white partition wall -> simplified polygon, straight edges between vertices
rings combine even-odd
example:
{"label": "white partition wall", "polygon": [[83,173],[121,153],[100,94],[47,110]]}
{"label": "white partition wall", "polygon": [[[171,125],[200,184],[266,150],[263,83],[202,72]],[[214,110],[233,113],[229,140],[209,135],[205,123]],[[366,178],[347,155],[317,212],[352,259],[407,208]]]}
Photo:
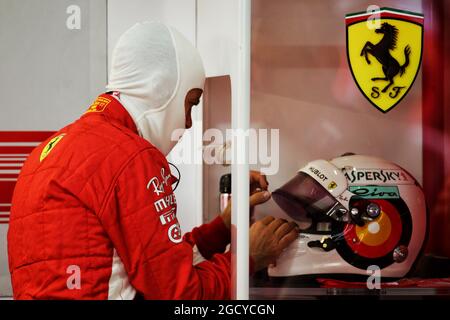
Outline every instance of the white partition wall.
{"label": "white partition wall", "polygon": [[236,72],[238,55],[237,54],[238,46],[239,18],[238,14],[239,6],[239,0],[224,1],[220,0],[197,0],[197,4],[198,48],[202,56],[206,72],[208,77],[226,76]]}
{"label": "white partition wall", "polygon": [[[198,47],[201,53],[209,76],[230,76],[231,84],[231,126],[237,134],[232,139],[232,147],[234,156],[232,160],[232,188],[233,192],[232,213],[232,233],[233,237],[232,246],[232,280],[233,284],[232,293],[234,299],[248,299],[249,279],[249,245],[248,241],[249,219],[249,201],[248,197],[249,191],[248,138],[245,133],[249,126],[250,116],[250,66],[251,44],[251,0],[235,0],[231,1],[209,0],[198,0]],[[208,113],[214,113],[214,101],[210,99],[208,109]]]}
{"label": "white partition wall", "polygon": [[19,171],[25,158],[32,148],[47,137],[52,131],[56,131],[78,118],[87,109],[94,98],[103,91],[106,83],[106,0],[0,0],[0,93],[2,98],[0,104],[0,160],[3,160],[0,169],[0,297],[7,297],[12,295],[8,265],[6,236],[7,232],[12,191]]}

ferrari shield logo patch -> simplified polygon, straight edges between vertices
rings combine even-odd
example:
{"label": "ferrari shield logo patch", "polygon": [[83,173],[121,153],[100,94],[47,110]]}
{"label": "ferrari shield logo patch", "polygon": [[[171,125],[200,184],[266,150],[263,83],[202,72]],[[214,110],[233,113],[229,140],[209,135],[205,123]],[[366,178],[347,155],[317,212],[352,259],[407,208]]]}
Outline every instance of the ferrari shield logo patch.
{"label": "ferrari shield logo patch", "polygon": [[354,79],[360,90],[370,103],[384,113],[389,111],[396,106],[409,91],[417,75],[421,63],[423,46],[423,24],[424,18],[422,14],[386,8],[380,8],[370,12],[362,12],[346,15],[347,53],[349,65]]}
{"label": "ferrari shield logo patch", "polygon": [[50,140],[47,144],[43,149],[40,156],[40,162],[42,162],[49,154],[60,141],[64,138],[65,134],[60,134],[62,135],[59,135]]}

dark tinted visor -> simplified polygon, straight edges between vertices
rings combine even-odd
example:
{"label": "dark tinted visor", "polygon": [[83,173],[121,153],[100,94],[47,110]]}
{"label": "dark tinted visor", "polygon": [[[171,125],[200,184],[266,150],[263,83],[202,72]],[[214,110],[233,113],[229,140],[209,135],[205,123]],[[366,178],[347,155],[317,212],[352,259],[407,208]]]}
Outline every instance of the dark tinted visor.
{"label": "dark tinted visor", "polygon": [[296,176],[280,188],[274,191],[272,194],[274,201],[292,218],[299,221],[305,221],[314,218],[321,218],[335,206],[337,201],[326,189],[315,180],[307,174],[303,172],[298,172]]}

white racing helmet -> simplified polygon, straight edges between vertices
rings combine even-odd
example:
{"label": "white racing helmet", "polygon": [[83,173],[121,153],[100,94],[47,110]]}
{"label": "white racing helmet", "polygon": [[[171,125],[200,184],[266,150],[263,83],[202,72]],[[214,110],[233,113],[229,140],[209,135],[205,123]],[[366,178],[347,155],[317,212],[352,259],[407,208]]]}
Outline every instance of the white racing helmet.
{"label": "white racing helmet", "polygon": [[359,155],[341,156],[330,161],[318,160],[309,163],[297,173],[295,177],[273,193],[274,200],[291,218],[305,226],[297,239],[281,255],[275,266],[269,267],[269,276],[278,277],[329,274],[344,274],[367,275],[368,266],[379,266],[382,277],[394,278],[406,276],[419,254],[424,243],[427,225],[426,206],[423,191],[415,179],[407,172],[397,165],[382,159]]}

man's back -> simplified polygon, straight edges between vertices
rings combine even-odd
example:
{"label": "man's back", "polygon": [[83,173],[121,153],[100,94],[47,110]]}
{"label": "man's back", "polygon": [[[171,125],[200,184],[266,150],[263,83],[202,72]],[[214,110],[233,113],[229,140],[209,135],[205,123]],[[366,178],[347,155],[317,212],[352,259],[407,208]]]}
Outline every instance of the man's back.
{"label": "man's back", "polygon": [[118,172],[134,154],[152,146],[136,134],[134,124],[124,109],[118,103],[107,113],[98,111],[115,98],[104,95],[98,99],[84,116],[74,123],[64,128],[34,150],[22,169],[14,192],[8,240],[10,262],[15,298],[107,298],[114,248],[97,215],[101,208]]}

